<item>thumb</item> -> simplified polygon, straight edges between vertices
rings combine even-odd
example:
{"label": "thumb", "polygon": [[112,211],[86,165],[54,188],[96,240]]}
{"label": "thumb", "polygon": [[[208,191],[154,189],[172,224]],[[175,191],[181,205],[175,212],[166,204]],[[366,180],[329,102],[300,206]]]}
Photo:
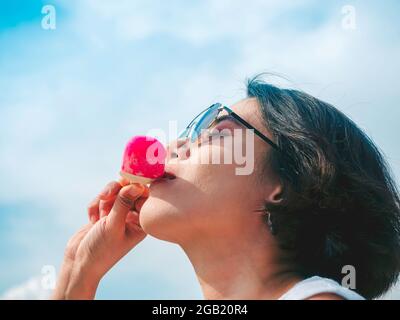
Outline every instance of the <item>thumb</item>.
{"label": "thumb", "polygon": [[125,227],[126,218],[130,210],[132,210],[135,206],[135,201],[144,193],[145,187],[139,184],[132,184],[125,186],[120,190],[112,208],[108,216],[111,228],[121,228]]}

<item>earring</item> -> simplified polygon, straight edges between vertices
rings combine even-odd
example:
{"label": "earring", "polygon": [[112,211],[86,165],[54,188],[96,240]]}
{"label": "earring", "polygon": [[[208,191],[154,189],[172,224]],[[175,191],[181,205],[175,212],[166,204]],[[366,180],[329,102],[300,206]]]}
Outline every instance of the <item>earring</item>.
{"label": "earring", "polygon": [[272,235],[275,235],[276,233],[276,232],[273,226],[271,218],[271,213],[268,211],[266,212],[268,217],[267,218],[267,223],[269,228]]}

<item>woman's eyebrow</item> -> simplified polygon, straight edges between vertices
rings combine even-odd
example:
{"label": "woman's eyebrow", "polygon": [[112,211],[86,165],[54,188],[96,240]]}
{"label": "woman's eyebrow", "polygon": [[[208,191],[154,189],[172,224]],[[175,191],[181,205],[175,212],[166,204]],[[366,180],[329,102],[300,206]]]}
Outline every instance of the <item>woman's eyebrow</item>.
{"label": "woman's eyebrow", "polygon": [[229,120],[239,125],[241,124],[235,119],[235,118],[228,114],[229,115],[223,115],[215,119],[214,125],[215,124],[217,124],[225,120]]}

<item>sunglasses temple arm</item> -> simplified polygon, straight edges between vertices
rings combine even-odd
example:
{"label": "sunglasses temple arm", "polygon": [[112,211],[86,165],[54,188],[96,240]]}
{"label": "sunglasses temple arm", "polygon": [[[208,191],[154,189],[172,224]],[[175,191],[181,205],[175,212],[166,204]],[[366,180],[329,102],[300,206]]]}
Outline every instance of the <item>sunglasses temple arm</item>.
{"label": "sunglasses temple arm", "polygon": [[266,142],[272,147],[277,150],[280,151],[279,147],[272,141],[258,130],[251,125],[246,121],[232,111],[231,114],[233,117],[249,129],[253,130],[256,135],[257,135]]}

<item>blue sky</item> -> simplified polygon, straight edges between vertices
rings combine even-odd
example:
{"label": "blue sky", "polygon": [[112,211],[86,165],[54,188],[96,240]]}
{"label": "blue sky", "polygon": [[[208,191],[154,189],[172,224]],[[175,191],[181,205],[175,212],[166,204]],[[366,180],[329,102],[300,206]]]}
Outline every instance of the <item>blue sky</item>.
{"label": "blue sky", "polygon": [[[400,178],[400,152],[397,129],[400,116],[398,74],[400,67],[400,26],[397,15],[400,5],[398,1],[319,1],[315,0],[251,1],[234,0],[178,1],[61,1],[7,0],[0,3],[0,271],[0,296],[38,296],[37,284],[43,265],[59,266],[66,241],[75,230],[86,221],[86,205],[107,182],[117,177],[123,145],[130,136],[158,128],[166,130],[170,120],[177,121],[180,128],[203,108],[216,101],[228,104],[244,97],[244,80],[261,71],[278,72],[292,81],[282,84],[304,90],[333,104],[350,116],[375,140],[387,157],[396,176]],[[188,260],[176,246],[149,237],[132,252],[105,277],[98,291],[98,298],[201,298],[200,290]],[[41,26],[41,8],[48,3],[54,5],[56,10],[56,30],[44,30]],[[343,5],[353,5],[356,15],[356,27],[353,31],[342,27]],[[390,297],[400,297],[396,290]]]}

